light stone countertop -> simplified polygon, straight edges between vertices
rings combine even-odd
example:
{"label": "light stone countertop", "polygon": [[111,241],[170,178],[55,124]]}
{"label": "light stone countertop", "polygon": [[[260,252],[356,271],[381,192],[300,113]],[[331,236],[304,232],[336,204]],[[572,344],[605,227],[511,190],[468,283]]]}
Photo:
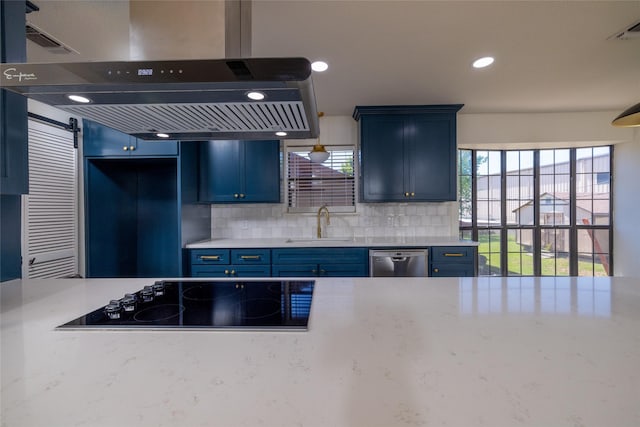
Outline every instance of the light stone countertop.
{"label": "light stone countertop", "polygon": [[2,394],[1,427],[225,426],[309,427],[434,426],[632,427],[640,425],[640,280],[627,278],[399,278],[317,279],[307,332],[191,331],[60,331],[53,328],[151,282],[155,279],[81,279],[16,281],[1,283]]}
{"label": "light stone countertop", "polygon": [[187,244],[186,247],[192,249],[223,248],[293,248],[298,247],[302,248],[309,247],[375,247],[379,248],[392,247],[418,247],[441,246],[477,246],[479,242],[464,241],[451,237],[416,236],[404,237],[377,237],[350,237],[306,238],[302,237],[296,238],[267,238],[245,239],[224,238],[208,240]]}

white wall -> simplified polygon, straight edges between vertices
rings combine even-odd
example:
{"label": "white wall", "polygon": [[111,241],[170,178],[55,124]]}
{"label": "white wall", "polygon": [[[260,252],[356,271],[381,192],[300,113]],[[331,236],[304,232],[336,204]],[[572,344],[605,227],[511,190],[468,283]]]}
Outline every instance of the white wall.
{"label": "white wall", "polygon": [[614,179],[613,183],[614,207],[614,271],[616,276],[636,277],[640,278],[640,265],[638,258],[640,251],[640,220],[638,216],[640,209],[640,191],[638,187],[640,180],[640,128],[635,128],[635,141],[616,145],[614,149]]}

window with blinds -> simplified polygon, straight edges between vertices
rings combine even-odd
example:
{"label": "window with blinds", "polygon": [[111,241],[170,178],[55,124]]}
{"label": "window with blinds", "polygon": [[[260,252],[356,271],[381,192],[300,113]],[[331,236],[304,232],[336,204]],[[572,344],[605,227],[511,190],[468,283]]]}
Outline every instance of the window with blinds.
{"label": "window with blinds", "polygon": [[310,162],[309,153],[313,147],[287,147],[287,196],[289,212],[311,212],[317,210],[320,206],[325,205],[338,212],[355,212],[355,192],[354,151],[352,146],[324,146],[331,156],[322,164]]}

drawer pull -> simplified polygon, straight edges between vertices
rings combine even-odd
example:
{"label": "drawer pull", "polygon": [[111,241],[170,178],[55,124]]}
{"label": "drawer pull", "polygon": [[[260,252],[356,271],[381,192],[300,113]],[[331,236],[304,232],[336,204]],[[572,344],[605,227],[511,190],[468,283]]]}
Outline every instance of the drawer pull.
{"label": "drawer pull", "polygon": [[445,253],[444,256],[447,257],[461,257],[465,255],[462,253]]}
{"label": "drawer pull", "polygon": [[239,257],[243,260],[260,260],[261,258],[261,256],[259,255],[242,255]]}
{"label": "drawer pull", "polygon": [[438,268],[434,268],[433,270],[436,274],[437,272],[438,274],[439,270]]}
{"label": "drawer pull", "polygon": [[220,256],[214,255],[203,255],[199,257],[201,258],[200,259],[204,261],[207,260],[219,260],[220,258]]}

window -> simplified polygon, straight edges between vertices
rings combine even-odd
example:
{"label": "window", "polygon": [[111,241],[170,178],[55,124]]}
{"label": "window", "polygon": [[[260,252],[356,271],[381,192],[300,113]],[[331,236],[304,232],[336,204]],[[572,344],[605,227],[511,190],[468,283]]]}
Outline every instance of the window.
{"label": "window", "polygon": [[287,166],[287,199],[289,212],[314,212],[321,206],[326,204],[334,212],[355,212],[355,192],[354,151],[352,146],[325,146],[330,155],[327,161],[320,164],[311,162],[308,155],[312,148],[311,146],[291,146],[286,148]]}
{"label": "window", "polygon": [[612,148],[607,146],[572,149],[493,151],[459,150],[458,160],[460,213],[459,218],[460,238],[479,241],[479,275],[556,276],[604,276],[613,274],[611,266],[611,189],[610,185]]}

